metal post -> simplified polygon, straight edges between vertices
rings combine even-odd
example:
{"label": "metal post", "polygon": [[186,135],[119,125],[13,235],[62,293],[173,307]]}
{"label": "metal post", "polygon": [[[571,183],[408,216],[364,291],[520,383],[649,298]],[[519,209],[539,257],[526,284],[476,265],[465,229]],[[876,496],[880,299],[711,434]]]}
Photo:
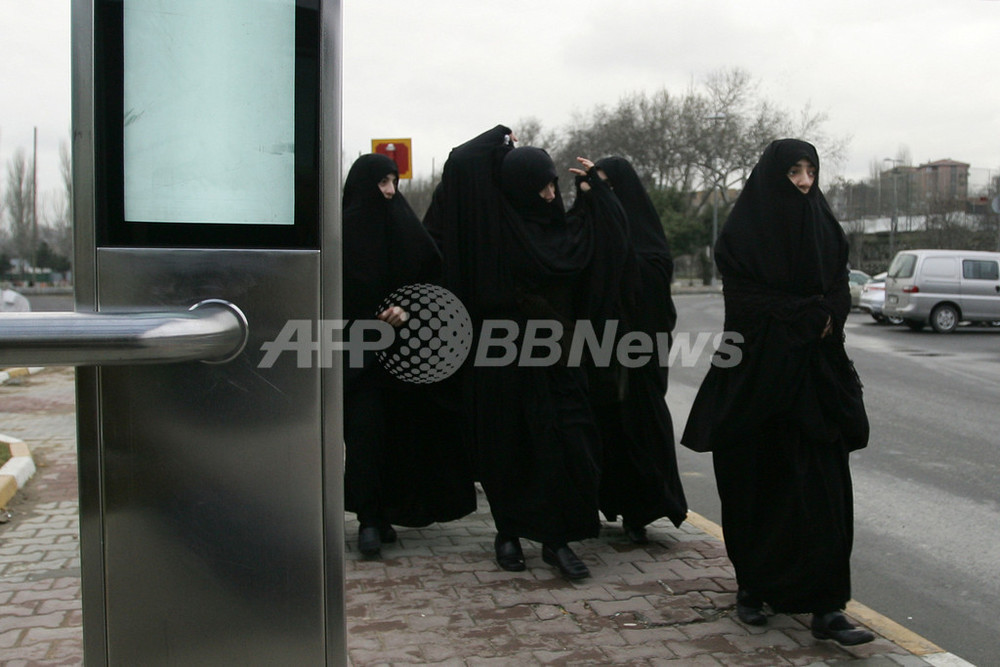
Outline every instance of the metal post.
{"label": "metal post", "polygon": [[717,282],[717,269],[715,261],[715,245],[718,234],[718,200],[714,188],[711,194],[713,201],[712,236],[712,241],[710,257],[712,273],[711,282],[712,286],[715,286]]}
{"label": "metal post", "polygon": [[889,262],[891,262],[895,254],[895,234],[898,222],[897,168],[897,164],[902,162],[902,159],[888,158],[884,158],[883,162],[892,162],[893,186],[893,210],[890,224],[889,247]]}
{"label": "metal post", "polygon": [[32,170],[32,272],[35,280],[31,280],[33,284],[38,277],[37,268],[38,238],[37,205],[37,135],[38,137],[37,127],[33,127],[33,147]]}
{"label": "metal post", "polygon": [[894,246],[895,244],[895,234],[898,222],[898,200],[897,189],[898,173],[894,164],[893,171],[893,214],[891,219],[890,232],[890,243],[889,248],[890,262],[895,254]]}
{"label": "metal post", "polygon": [[709,192],[712,199],[713,212],[712,227],[712,233],[710,250],[711,270],[711,286],[717,285],[717,267],[715,261],[715,246],[718,234],[718,199],[719,193],[716,192],[716,180],[717,174],[715,174],[718,158],[718,130],[717,121],[726,121],[727,115],[722,112],[716,112],[706,117],[712,122],[713,132],[713,150],[711,158],[713,175],[713,181],[711,190]]}

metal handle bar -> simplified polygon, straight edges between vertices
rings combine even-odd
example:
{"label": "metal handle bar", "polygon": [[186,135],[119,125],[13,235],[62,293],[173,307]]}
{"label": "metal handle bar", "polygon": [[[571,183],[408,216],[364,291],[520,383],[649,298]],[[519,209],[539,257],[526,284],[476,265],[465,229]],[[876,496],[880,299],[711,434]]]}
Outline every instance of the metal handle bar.
{"label": "metal handle bar", "polygon": [[0,366],[70,366],[163,363],[199,360],[209,363],[225,363],[235,358],[242,352],[248,337],[248,323],[243,311],[225,300],[210,299],[199,302],[186,311],[172,311],[129,313],[84,313],[80,312],[10,313],[0,315]]}

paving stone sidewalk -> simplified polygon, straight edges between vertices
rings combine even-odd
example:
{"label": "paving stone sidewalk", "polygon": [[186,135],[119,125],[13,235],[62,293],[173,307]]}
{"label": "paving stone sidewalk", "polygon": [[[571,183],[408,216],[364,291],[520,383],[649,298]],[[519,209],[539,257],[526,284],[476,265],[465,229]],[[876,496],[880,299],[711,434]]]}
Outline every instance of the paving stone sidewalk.
{"label": "paving stone sidewalk", "polygon": [[[765,628],[749,628],[735,619],[735,580],[723,546],[706,522],[687,523],[678,530],[664,520],[650,526],[651,543],[641,548],[627,543],[618,524],[608,524],[600,538],[574,545],[594,576],[582,582],[568,583],[541,562],[538,545],[525,543],[528,571],[520,573],[501,572],[492,559],[493,524],[482,496],[478,512],[460,521],[421,529],[400,528],[398,543],[384,546],[382,561],[360,560],[355,549],[357,522],[347,521],[346,597],[349,659],[353,665],[428,664],[464,666],[557,664],[564,665],[832,665],[850,661],[860,665],[967,665],[931,645],[885,632],[872,644],[848,649],[810,637],[807,617],[774,616]],[[0,432],[28,442],[38,470],[9,506],[11,518],[0,526],[0,665],[79,665],[82,660],[73,370],[55,367],[0,386]]]}

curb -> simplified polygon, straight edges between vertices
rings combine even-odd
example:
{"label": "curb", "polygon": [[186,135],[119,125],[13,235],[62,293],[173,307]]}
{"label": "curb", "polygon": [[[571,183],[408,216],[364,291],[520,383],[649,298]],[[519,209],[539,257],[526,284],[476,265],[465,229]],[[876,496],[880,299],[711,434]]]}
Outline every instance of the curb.
{"label": "curb", "polygon": [[[0,508],[5,508],[16,493],[34,474],[36,469],[28,447],[23,441],[0,433],[0,446],[8,446],[12,457],[0,468]],[[40,372],[45,367],[19,367],[0,370],[0,385],[4,385],[10,380],[28,376]]]}
{"label": "curb", "polygon": [[29,448],[23,441],[0,433],[0,446],[9,446],[11,457],[0,469],[0,508],[4,508],[14,496],[19,489],[23,487],[34,474],[36,470]]}
{"label": "curb", "polygon": [[22,367],[20,368],[8,368],[0,371],[0,386],[6,383],[10,380],[34,374],[44,369],[44,367]]}
{"label": "curb", "polygon": [[[852,599],[848,603],[845,610],[848,615],[886,639],[914,655],[937,667],[975,667],[972,663],[952,654],[889,618]],[[721,526],[701,515],[688,509],[687,522],[713,538],[724,541]]]}

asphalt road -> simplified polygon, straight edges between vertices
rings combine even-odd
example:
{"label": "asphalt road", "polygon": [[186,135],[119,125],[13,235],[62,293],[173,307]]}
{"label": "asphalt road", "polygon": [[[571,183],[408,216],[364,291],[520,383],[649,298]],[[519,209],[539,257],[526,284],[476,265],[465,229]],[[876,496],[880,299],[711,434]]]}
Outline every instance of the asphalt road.
{"label": "asphalt road", "polygon": [[[951,336],[878,325],[865,313],[853,313],[848,320],[847,347],[863,380],[872,433],[869,448],[851,455],[855,490],[855,542],[852,563],[854,598],[951,652],[977,665],[996,665],[1000,651],[1000,359],[1000,329],[962,327]],[[690,508],[717,522],[721,520],[710,455],[677,448]],[[668,400],[679,440],[690,406],[710,361],[708,350],[693,365],[676,363],[671,367]],[[688,332],[692,341],[698,332],[721,332],[724,307],[719,295],[677,295],[678,332]]]}

